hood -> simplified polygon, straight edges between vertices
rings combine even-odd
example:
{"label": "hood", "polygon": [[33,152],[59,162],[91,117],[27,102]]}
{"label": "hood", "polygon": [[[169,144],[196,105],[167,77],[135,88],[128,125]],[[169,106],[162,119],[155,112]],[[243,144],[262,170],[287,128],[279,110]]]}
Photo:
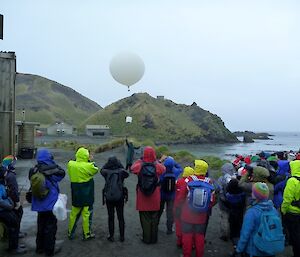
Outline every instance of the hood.
{"label": "hood", "polygon": [[194,175],[194,169],[192,167],[188,166],[186,168],[185,166],[182,176],[183,177],[185,178],[190,176],[193,175]]}
{"label": "hood", "polygon": [[256,206],[255,207],[260,209],[264,211],[272,210],[274,205],[272,201],[273,200],[266,200],[257,202],[256,200],[255,200],[252,205]]}
{"label": "hood", "polygon": [[108,161],[104,164],[103,169],[113,170],[121,168],[124,168],[120,161],[120,160],[117,159],[116,156],[113,156],[109,157]]}
{"label": "hood", "polygon": [[293,176],[300,177],[300,160],[294,160],[296,161],[292,161],[289,163],[291,170],[291,175]]}
{"label": "hood", "polygon": [[241,189],[239,186],[239,181],[238,179],[234,179],[234,178],[230,180],[227,186],[227,188],[226,188],[228,193],[233,194],[239,194],[243,193],[242,187]]}
{"label": "hood", "polygon": [[173,168],[175,164],[175,162],[173,158],[169,156],[169,157],[166,158],[164,162],[164,166],[165,166],[167,171],[172,171]]}
{"label": "hood", "polygon": [[253,168],[253,177],[256,182],[258,178],[258,182],[259,180],[260,179],[265,179],[269,177],[270,175],[270,174],[269,170],[265,168],[260,166],[257,166]]}
{"label": "hood", "polygon": [[234,175],[234,174],[236,171],[232,163],[225,163],[221,168],[221,170],[223,174],[223,175],[228,174],[231,176]]}
{"label": "hood", "polygon": [[208,165],[205,161],[201,160],[195,160],[194,164],[195,164],[194,170],[194,174],[197,175],[204,175],[202,176],[206,175],[208,169]]}
{"label": "hood", "polygon": [[156,160],[156,155],[155,151],[152,147],[148,146],[147,145],[144,149],[143,156],[143,161],[146,162],[155,162]]}
{"label": "hood", "polygon": [[250,160],[251,160],[251,163],[256,162],[261,159],[260,158],[260,157],[256,155],[252,156]]}
{"label": "hood", "polygon": [[287,160],[278,160],[278,175],[287,175],[285,174],[289,173],[290,169],[289,161]]}
{"label": "hood", "polygon": [[40,164],[52,165],[55,164],[55,161],[53,160],[53,156],[48,149],[42,148],[44,149],[39,149],[37,153],[36,158],[37,162]]}
{"label": "hood", "polygon": [[78,149],[76,153],[76,161],[83,162],[88,162],[89,158],[89,151],[85,148],[82,147]]}

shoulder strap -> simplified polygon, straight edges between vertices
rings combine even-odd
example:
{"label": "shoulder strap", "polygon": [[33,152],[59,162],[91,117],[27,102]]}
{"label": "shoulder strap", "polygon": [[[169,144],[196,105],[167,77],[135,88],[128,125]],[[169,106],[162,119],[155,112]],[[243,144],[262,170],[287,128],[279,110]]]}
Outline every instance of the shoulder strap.
{"label": "shoulder strap", "polygon": [[299,181],[300,181],[300,177],[296,176],[292,176],[292,178],[294,178],[298,180]]}
{"label": "shoulder strap", "polygon": [[191,177],[193,181],[199,181],[201,179],[197,178],[197,176],[193,175],[189,176]]}

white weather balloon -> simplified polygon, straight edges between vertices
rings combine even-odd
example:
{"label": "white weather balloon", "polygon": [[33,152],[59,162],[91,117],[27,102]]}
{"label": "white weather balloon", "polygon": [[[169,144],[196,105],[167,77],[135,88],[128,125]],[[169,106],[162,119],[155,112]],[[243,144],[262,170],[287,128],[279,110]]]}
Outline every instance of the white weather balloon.
{"label": "white weather balloon", "polygon": [[145,70],[145,66],[143,60],[137,55],[133,53],[127,52],[123,52],[125,53],[120,53],[112,58],[110,65],[110,72],[113,78],[119,83],[127,86],[129,92],[129,87],[138,82],[143,76]]}

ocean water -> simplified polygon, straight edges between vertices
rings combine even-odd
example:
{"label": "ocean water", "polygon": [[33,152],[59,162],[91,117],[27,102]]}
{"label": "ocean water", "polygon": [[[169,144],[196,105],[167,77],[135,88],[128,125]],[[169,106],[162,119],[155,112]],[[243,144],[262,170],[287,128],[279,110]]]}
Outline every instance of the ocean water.
{"label": "ocean water", "polygon": [[[198,157],[209,155],[219,156],[219,157],[227,159],[232,159],[235,154],[240,154],[245,155],[252,154],[256,154],[262,151],[270,152],[281,151],[288,151],[292,150],[295,151],[299,151],[300,147],[300,132],[268,132],[274,136],[271,136],[272,140],[257,140],[253,143],[243,143],[243,142],[231,144],[212,144],[192,145],[186,144],[174,145],[169,147],[171,151],[187,150],[193,154]],[[240,137],[239,140],[243,140]]]}

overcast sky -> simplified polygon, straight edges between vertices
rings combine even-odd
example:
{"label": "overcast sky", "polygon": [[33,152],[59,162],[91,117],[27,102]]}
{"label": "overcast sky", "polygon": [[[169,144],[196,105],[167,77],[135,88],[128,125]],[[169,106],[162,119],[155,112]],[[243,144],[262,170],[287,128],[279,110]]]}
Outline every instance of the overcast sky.
{"label": "overcast sky", "polygon": [[[300,131],[300,120],[299,116],[300,96],[300,1],[280,0],[210,0],[172,1],[154,0],[149,1],[133,0],[111,0],[107,1],[95,0],[82,1],[78,0],[1,0],[0,13],[4,15],[4,40],[0,42],[0,51],[15,51],[17,56],[17,71],[40,75],[70,87],[104,107],[113,102],[137,92],[148,92],[151,96],[163,95],[176,103],[191,104],[195,102],[201,107],[220,116],[230,130],[279,131]],[[128,92],[126,87],[116,83],[109,72],[109,64],[113,56],[122,51],[130,51],[139,55],[145,63],[145,73],[143,78]]]}

